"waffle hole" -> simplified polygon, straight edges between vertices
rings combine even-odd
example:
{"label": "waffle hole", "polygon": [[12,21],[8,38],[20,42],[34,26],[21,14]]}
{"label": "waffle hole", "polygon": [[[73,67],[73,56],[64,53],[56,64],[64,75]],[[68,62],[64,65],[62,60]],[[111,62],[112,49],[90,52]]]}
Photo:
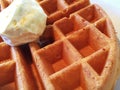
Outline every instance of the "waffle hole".
{"label": "waffle hole", "polygon": [[74,3],[80,0],[65,0],[68,5],[69,3],[69,5]]}
{"label": "waffle hole", "polygon": [[80,31],[73,34],[73,36],[69,37],[68,38],[68,39],[73,45],[80,53],[83,57],[89,56],[89,55],[93,54],[93,53],[107,45],[108,43],[107,44],[108,39],[99,32],[97,31],[95,27],[87,27],[85,28]]}
{"label": "waffle hole", "polygon": [[55,87],[58,87],[62,90],[86,90],[85,87],[85,85],[83,85],[84,81],[84,76],[81,71],[81,65],[80,64],[76,64],[75,66],[75,63],[72,67],[72,65],[67,68],[64,70],[55,74],[53,74],[49,76],[50,78],[50,79]]}
{"label": "waffle hole", "polygon": [[74,32],[79,30],[84,27],[89,23],[83,19],[78,16],[80,15],[73,15],[69,18],[64,18],[55,23],[55,24],[60,31],[66,36]]}
{"label": "waffle hole", "polygon": [[52,26],[47,26],[42,36],[41,35],[38,42],[41,48],[53,43],[54,43],[56,39],[56,35],[54,33]]}
{"label": "waffle hole", "polygon": [[47,15],[48,14],[49,15],[55,12],[56,10],[57,12],[57,6],[56,5],[57,1],[55,0],[51,0],[53,1],[47,1],[43,3],[40,4],[42,8],[43,8]]}
{"label": "waffle hole", "polygon": [[84,9],[79,12],[78,13],[78,14],[88,21],[92,23],[96,22],[98,20],[104,16],[99,8],[95,5],[92,5]]}
{"label": "waffle hole", "polygon": [[[4,61],[0,62],[0,85],[1,87],[14,81],[15,67],[15,62],[12,60],[11,59]],[[8,74],[9,74],[9,75],[8,76]],[[0,88],[0,90],[1,90],[1,89]]]}
{"label": "waffle hole", "polygon": [[48,16],[54,13],[59,11],[60,10],[64,9],[66,6],[62,5],[61,1],[57,0],[59,1],[55,0],[47,0],[42,3],[40,3],[41,6],[44,10]]}
{"label": "waffle hole", "polygon": [[89,60],[88,61],[89,65],[91,65],[94,70],[95,70],[100,76],[102,72],[106,62],[108,55],[108,51],[106,49],[103,49],[99,50],[97,54],[93,56],[94,57]]}
{"label": "waffle hole", "polygon": [[67,66],[66,62],[62,59],[59,60],[53,64],[52,65],[53,68],[55,72],[56,72],[66,67]]}
{"label": "waffle hole", "polygon": [[43,68],[45,68],[48,70],[44,71],[48,74],[52,74],[56,72],[61,70],[66,67],[70,64],[72,63],[73,59],[71,56],[73,56],[72,54],[74,53],[71,53],[71,48],[70,50],[69,46],[68,46],[63,42],[59,41],[55,43],[44,48],[43,48],[37,52],[39,56],[39,59],[41,59],[41,63],[44,63]]}
{"label": "waffle hole", "polygon": [[0,43],[0,61],[11,59],[11,57],[10,46],[4,43]]}
{"label": "waffle hole", "polygon": [[0,36],[0,42],[3,42],[3,40]]}
{"label": "waffle hole", "polygon": [[25,59],[28,64],[32,64],[32,58],[28,44],[23,44],[25,45],[20,45],[19,47],[22,53],[25,58]]}
{"label": "waffle hole", "polygon": [[114,34],[111,34],[114,32],[110,33],[110,31],[113,31],[113,27],[110,26],[110,22],[107,20],[109,19],[103,18],[101,19],[97,22],[96,21],[95,25],[98,29],[99,30],[104,34],[109,37],[110,37]]}
{"label": "waffle hole", "polygon": [[14,82],[7,84],[1,87],[0,90],[16,90],[16,87]]}

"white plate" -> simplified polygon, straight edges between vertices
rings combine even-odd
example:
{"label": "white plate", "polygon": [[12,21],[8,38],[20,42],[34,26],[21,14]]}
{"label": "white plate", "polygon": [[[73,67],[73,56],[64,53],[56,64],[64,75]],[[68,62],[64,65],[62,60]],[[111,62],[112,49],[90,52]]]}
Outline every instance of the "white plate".
{"label": "white plate", "polygon": [[[119,12],[120,8],[120,0],[91,0],[92,3],[95,3],[102,7],[107,14],[108,14],[112,21],[114,26],[117,33],[117,35],[119,39],[120,42],[120,10]],[[119,78],[116,85],[114,90],[120,90],[120,78]]]}

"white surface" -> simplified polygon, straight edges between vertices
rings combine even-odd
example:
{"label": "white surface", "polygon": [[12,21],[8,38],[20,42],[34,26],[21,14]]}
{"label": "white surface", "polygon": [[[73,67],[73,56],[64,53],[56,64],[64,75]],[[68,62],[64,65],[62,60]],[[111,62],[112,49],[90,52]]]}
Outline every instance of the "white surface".
{"label": "white surface", "polygon": [[[117,33],[117,35],[119,39],[120,42],[120,10],[119,12],[120,8],[120,0],[91,0],[92,3],[95,3],[102,7],[107,14],[108,14],[112,21],[114,26]],[[120,78],[119,78],[116,85],[114,90],[120,90]]]}

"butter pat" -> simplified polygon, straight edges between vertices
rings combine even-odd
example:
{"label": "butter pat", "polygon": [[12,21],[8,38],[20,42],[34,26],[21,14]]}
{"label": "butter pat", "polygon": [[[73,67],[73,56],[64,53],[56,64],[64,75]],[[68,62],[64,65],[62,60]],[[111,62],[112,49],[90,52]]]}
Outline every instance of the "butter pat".
{"label": "butter pat", "polygon": [[37,0],[14,0],[9,6],[0,13],[0,34],[4,41],[8,44],[12,46],[16,46],[30,42],[37,40],[42,33],[43,33],[46,26],[46,21],[47,17],[46,15],[40,6],[36,1]]}

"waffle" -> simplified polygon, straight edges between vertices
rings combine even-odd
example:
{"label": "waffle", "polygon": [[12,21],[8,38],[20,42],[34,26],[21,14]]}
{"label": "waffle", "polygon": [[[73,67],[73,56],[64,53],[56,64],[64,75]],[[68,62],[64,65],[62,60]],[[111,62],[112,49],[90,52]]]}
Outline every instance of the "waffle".
{"label": "waffle", "polygon": [[44,10],[48,17],[46,29],[44,33],[37,42],[32,42],[25,45],[20,46],[16,47],[10,47],[4,42],[0,38],[0,86],[0,90],[57,90],[113,90],[119,73],[119,67],[120,61],[119,63],[120,56],[117,38],[115,32],[114,28],[107,14],[103,11],[101,7],[95,4],[90,4],[89,0],[38,0],[40,5]]}

